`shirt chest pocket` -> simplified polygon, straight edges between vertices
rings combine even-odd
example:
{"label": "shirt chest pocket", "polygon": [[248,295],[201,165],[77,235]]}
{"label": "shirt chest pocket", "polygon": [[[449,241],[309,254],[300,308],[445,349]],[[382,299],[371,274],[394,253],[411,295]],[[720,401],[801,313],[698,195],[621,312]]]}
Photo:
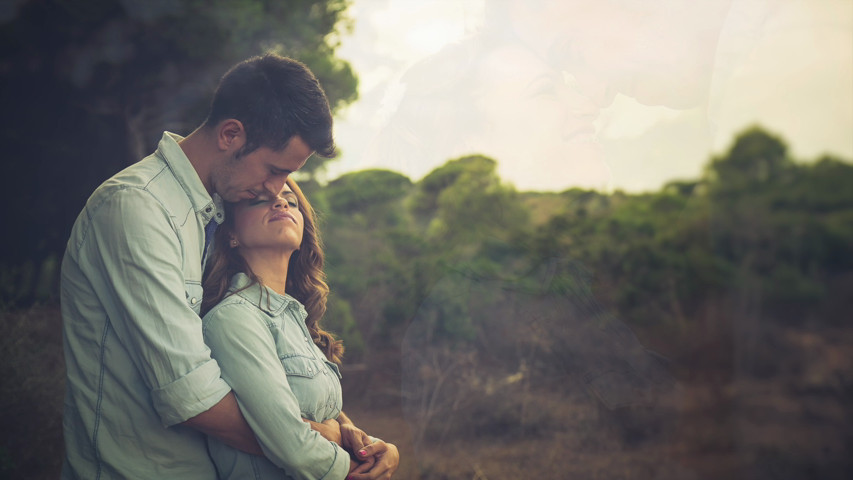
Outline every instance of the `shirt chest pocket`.
{"label": "shirt chest pocket", "polygon": [[203,296],[203,288],[198,282],[185,282],[185,291],[187,306],[191,308],[196,314],[200,314],[200,310]]}
{"label": "shirt chest pocket", "polygon": [[324,371],[324,365],[316,359],[300,355],[286,355],[280,357],[281,362],[288,376],[292,376],[308,378],[313,378]]}

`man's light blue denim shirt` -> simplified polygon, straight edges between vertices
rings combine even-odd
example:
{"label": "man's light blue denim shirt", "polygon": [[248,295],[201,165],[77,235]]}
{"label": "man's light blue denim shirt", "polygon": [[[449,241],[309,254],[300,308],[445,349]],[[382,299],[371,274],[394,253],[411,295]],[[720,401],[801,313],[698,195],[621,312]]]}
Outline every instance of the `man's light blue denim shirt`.
{"label": "man's light blue denim shirt", "polygon": [[207,452],[204,434],[178,424],[216,405],[230,390],[203,340],[201,319],[198,315],[202,297],[201,277],[205,225],[212,219],[221,223],[223,215],[219,199],[212,199],[177,142],[182,138],[166,131],[154,153],[104,182],[92,195],[74,224],[62,264],[61,299],[67,380],[63,422],[66,456],[62,475],[64,479],[162,478],[215,479],[215,468]]}
{"label": "man's light blue denim shirt", "polygon": [[345,479],[351,462],[348,453],[338,445],[325,439],[303,422],[302,418],[320,422],[338,417],[341,413],[342,399],[339,370],[314,343],[305,324],[306,311],[302,304],[288,295],[281,295],[261,285],[251,283],[246,275],[239,273],[232,278],[230,294],[204,316],[204,337],[222,370],[222,376],[232,387],[243,414],[256,436],[267,458],[244,454],[210,437],[210,450],[221,479]]}

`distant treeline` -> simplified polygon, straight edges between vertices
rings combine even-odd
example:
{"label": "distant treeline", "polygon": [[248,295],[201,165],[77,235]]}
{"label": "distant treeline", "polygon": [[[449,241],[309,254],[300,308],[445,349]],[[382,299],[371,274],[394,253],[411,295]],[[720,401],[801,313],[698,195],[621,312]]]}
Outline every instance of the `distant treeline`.
{"label": "distant treeline", "polygon": [[577,426],[564,402],[580,392],[619,419],[628,436],[640,437],[677,417],[670,412],[632,418],[639,408],[658,408],[671,402],[673,381],[711,382],[719,392],[735,378],[774,379],[801,363],[781,336],[784,329],[834,329],[849,326],[853,282],[853,165],[829,156],[806,162],[792,160],[782,139],[755,126],[739,134],[726,153],[710,159],[700,179],[672,181],[656,192],[637,194],[570,189],[563,192],[519,192],[497,176],[495,159],[474,155],[451,160],[417,182],[387,169],[348,173],[322,187],[309,181],[304,188],[321,214],[331,296],[325,323],[345,340],[347,364],[364,362],[374,375],[366,382],[372,405],[382,401],[376,391],[396,392],[408,419],[416,447],[474,433],[495,438],[510,435],[547,435],[571,424],[580,435],[594,436],[596,425]]}
{"label": "distant treeline", "polygon": [[[322,215],[329,281],[333,292],[328,320],[350,346],[350,355],[357,357],[362,345],[398,339],[434,285],[451,271],[469,270],[496,277],[518,276],[556,259],[572,265],[569,281],[630,325],[679,332],[708,316],[708,310],[724,299],[732,313],[754,315],[789,324],[846,322],[853,271],[853,165],[828,156],[804,163],[790,158],[783,140],[757,127],[742,132],[724,155],[710,159],[700,179],[670,182],[657,192],[638,194],[571,189],[560,193],[521,193],[497,177],[494,160],[481,156],[469,156],[448,161],[418,182],[388,170],[369,170],[346,174],[324,186],[308,185],[309,194]],[[470,336],[475,325],[452,324],[465,319],[447,319],[447,335]]]}

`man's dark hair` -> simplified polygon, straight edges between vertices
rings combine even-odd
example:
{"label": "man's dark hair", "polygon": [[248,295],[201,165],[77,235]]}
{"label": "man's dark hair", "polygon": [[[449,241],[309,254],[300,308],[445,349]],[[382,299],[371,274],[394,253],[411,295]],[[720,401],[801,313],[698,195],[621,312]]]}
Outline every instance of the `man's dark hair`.
{"label": "man's dark hair", "polygon": [[212,100],[210,111],[203,125],[213,127],[221,121],[230,118],[238,120],[243,124],[246,134],[246,143],[240,155],[245,155],[261,147],[267,147],[277,151],[285,148],[292,137],[298,135],[318,155],[329,158],[335,156],[335,147],[332,132],[332,116],[326,95],[313,73],[301,62],[274,54],[270,53],[261,56],[252,57],[232,67],[222,78]]}

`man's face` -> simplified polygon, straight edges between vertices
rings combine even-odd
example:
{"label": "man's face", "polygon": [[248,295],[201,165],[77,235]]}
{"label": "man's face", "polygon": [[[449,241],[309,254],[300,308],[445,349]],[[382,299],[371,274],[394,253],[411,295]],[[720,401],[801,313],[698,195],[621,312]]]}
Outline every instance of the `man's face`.
{"label": "man's face", "polygon": [[281,192],[289,175],[303,166],[313,151],[298,135],[291,138],[286,148],[280,151],[275,151],[267,147],[261,147],[250,153],[238,158],[236,154],[215,172],[213,176],[213,188],[226,202],[235,202],[254,198],[262,194],[269,194],[274,196]]}

